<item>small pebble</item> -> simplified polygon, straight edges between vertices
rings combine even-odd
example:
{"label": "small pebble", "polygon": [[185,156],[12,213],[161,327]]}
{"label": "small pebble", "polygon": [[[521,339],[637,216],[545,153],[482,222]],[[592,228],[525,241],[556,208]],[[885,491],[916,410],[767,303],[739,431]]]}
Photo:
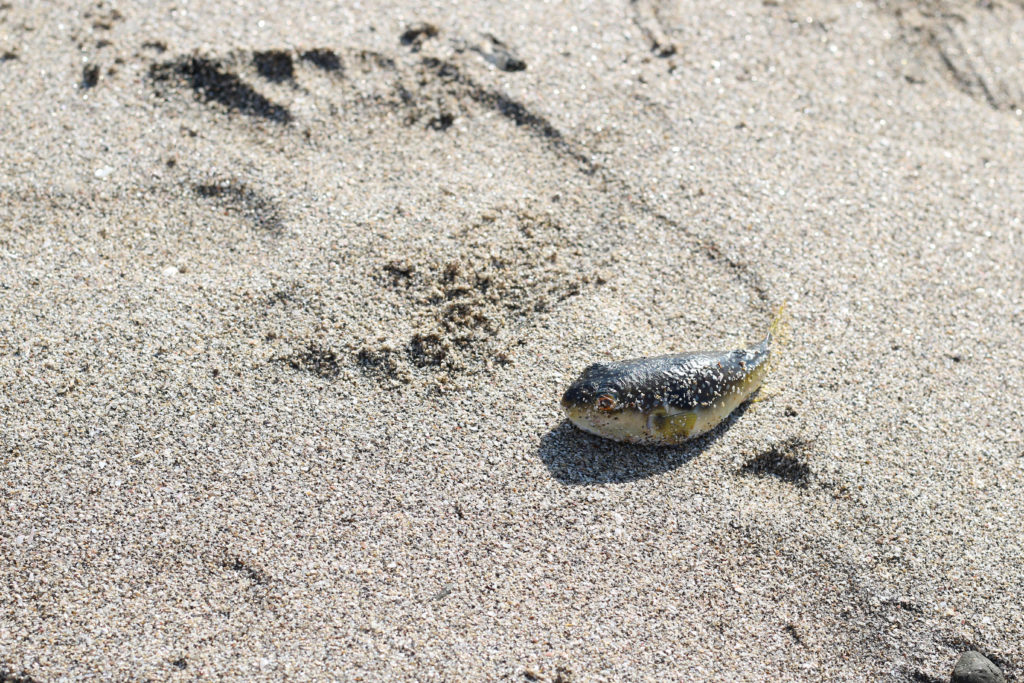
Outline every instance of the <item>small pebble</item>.
{"label": "small pebble", "polygon": [[1001,670],[993,663],[979,652],[973,651],[968,651],[961,656],[954,668],[951,679],[951,683],[1005,683],[1005,678]]}

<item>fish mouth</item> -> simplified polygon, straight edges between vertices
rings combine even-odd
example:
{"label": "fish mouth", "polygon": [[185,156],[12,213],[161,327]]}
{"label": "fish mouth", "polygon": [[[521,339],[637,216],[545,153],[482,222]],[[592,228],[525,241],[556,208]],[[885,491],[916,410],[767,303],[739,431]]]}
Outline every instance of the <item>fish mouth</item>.
{"label": "fish mouth", "polygon": [[576,400],[567,395],[561,399],[561,405],[563,410],[570,420],[577,423],[581,421],[594,422],[599,423],[614,419],[619,415],[625,412],[621,407],[611,410],[603,410],[594,403]]}
{"label": "fish mouth", "polygon": [[562,408],[566,415],[571,421],[576,422],[584,417],[589,412],[586,406],[581,406],[570,401],[562,400]]}
{"label": "fish mouth", "polygon": [[561,398],[561,405],[563,409],[567,411],[574,408],[581,408],[586,405],[581,400],[581,391],[575,384],[567,389]]}

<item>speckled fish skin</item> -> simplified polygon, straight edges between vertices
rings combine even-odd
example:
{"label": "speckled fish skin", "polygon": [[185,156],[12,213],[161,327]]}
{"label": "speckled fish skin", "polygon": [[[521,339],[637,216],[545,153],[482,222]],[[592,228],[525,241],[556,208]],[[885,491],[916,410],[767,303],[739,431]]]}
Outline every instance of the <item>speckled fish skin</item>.
{"label": "speckled fish skin", "polygon": [[749,348],[730,351],[685,353],[589,365],[564,394],[561,403],[570,420],[584,431],[619,441],[649,444],[674,445],[710,431],[744,402],[760,387],[770,366],[772,336],[771,332],[763,341]]}

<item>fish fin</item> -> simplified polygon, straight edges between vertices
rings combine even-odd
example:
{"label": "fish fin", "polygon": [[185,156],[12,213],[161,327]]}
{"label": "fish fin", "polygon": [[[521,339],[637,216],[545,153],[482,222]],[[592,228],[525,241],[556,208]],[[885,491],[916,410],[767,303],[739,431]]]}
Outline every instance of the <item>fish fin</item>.
{"label": "fish fin", "polygon": [[693,431],[698,416],[695,411],[680,411],[669,414],[665,408],[661,407],[652,412],[648,419],[648,427],[652,435],[658,436],[665,442],[670,443],[688,438]]}

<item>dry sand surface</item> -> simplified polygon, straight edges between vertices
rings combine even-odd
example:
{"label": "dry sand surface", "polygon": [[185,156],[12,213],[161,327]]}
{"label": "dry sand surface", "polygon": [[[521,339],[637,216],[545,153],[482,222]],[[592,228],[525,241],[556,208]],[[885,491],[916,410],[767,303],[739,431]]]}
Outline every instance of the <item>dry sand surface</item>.
{"label": "dry sand surface", "polygon": [[[759,680],[946,680],[960,652],[979,649],[1016,681],[1024,678],[1024,353],[1024,6],[1018,0],[684,2],[611,0],[582,3],[30,2],[0,2],[0,680],[76,679]],[[591,361],[737,345],[762,336],[776,304],[789,302],[792,337],[763,397],[707,436],[680,448],[627,447],[583,434],[563,420],[557,398]]]}

